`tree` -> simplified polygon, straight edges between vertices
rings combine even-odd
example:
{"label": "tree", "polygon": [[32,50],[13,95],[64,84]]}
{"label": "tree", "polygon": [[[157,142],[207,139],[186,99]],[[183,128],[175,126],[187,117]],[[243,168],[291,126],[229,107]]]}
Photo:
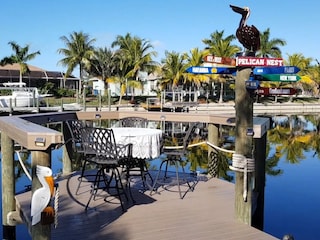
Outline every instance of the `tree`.
{"label": "tree", "polygon": [[79,90],[79,96],[81,93],[84,72],[89,70],[91,63],[91,61],[94,55],[94,48],[93,43],[97,40],[93,39],[90,39],[89,35],[84,33],[81,31],[79,32],[74,32],[69,35],[69,39],[66,35],[59,38],[65,43],[66,48],[62,48],[58,49],[58,53],[64,55],[65,57],[59,61],[60,65],[67,67],[66,76],[69,76],[78,65],[79,67],[79,75],[80,79]]}
{"label": "tree", "polygon": [[[201,51],[197,48],[195,48],[190,51],[190,54],[187,55],[187,58],[186,63],[187,67],[198,66],[202,65],[203,61],[203,59],[207,54],[208,56],[208,52],[207,50]],[[199,90],[199,88],[203,82],[209,82],[210,77],[209,76],[209,75],[204,74],[200,74],[186,73],[186,81],[189,81],[192,85],[194,84]],[[191,92],[191,86],[189,87],[190,91],[188,92]],[[194,99],[196,102],[196,97]]]}
{"label": "tree", "polygon": [[168,87],[168,86],[172,89],[173,89],[180,83],[184,82],[186,78],[186,71],[187,67],[186,62],[187,58],[187,54],[184,53],[182,54],[173,51],[171,52],[165,51],[165,59],[162,59],[162,68],[161,66],[162,78],[160,84],[161,88],[164,89]]}
{"label": "tree", "polygon": [[33,59],[38,55],[40,55],[40,51],[32,52],[34,53],[29,53],[29,51],[30,45],[26,44],[24,48],[20,46],[16,43],[17,42],[11,41],[7,44],[9,44],[14,52],[14,54],[8,57],[3,58],[0,62],[0,65],[12,64],[16,63],[19,64],[20,68],[19,78],[19,82],[22,83],[22,75],[25,73],[30,72],[29,67],[28,69],[27,61],[29,61]]}
{"label": "tree", "polygon": [[[237,45],[232,45],[232,41],[236,39],[235,35],[228,35],[228,36],[224,38],[224,32],[223,30],[221,31],[216,31],[210,35],[210,39],[202,39],[203,43],[207,45],[207,48],[212,55],[220,57],[232,57],[241,50]],[[220,82],[220,94],[219,103],[223,102],[223,96],[224,82],[227,80],[225,79],[229,76],[222,76],[216,75],[213,80]]]}
{"label": "tree", "polygon": [[126,89],[128,84],[134,88],[138,87],[142,88],[142,83],[138,77],[139,72],[142,71],[149,73],[155,70],[158,64],[151,59],[158,54],[154,51],[152,51],[153,47],[148,40],[139,38],[135,36],[133,37],[128,33],[124,36],[118,35],[114,41],[111,46],[114,47],[119,47],[118,51],[122,56],[121,58],[122,64],[126,65],[127,72],[124,73],[124,76],[126,79],[127,84],[125,85]]}
{"label": "tree", "polygon": [[282,54],[280,49],[279,46],[284,46],[286,45],[286,41],[282,39],[278,38],[276,38],[270,39],[270,30],[268,27],[266,30],[261,33],[260,34],[260,49],[257,51],[256,56],[259,57],[265,57],[267,58],[272,57],[281,58],[281,56]]}
{"label": "tree", "polygon": [[89,75],[92,76],[100,78],[102,80],[107,82],[107,79],[111,77],[113,75],[116,68],[115,63],[116,65],[115,58],[115,54],[111,49],[104,47],[106,48],[99,48],[95,49],[93,58],[90,65],[90,70],[88,70]]}
{"label": "tree", "polygon": [[314,68],[311,67],[312,58],[308,58],[304,57],[301,53],[297,53],[290,55],[288,53],[288,60],[284,62],[286,65],[298,67],[300,70],[298,74],[301,76],[301,80],[297,83],[293,83],[292,85],[301,89],[303,93],[303,94],[307,92],[316,92],[318,89],[318,84],[310,77],[312,76],[314,72]]}
{"label": "tree", "polygon": [[114,73],[111,77],[107,79],[108,83],[112,83],[111,82],[115,83],[119,83],[120,89],[120,95],[118,104],[120,105],[122,100],[122,96],[125,94],[127,87],[128,83],[127,79],[127,75],[129,66],[128,67],[128,62],[125,55],[124,56],[120,50],[117,50],[115,53],[114,57],[115,61],[115,68]]}

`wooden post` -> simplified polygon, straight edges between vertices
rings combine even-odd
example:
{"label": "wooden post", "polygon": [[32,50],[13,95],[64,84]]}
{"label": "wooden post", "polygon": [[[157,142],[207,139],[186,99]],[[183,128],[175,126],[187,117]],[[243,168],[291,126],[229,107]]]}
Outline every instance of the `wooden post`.
{"label": "wooden post", "polygon": [[[219,145],[219,126],[214,124],[210,124],[212,123],[208,124],[208,142],[209,142],[217,146]],[[212,176],[217,177],[218,173],[217,164],[217,162],[212,162],[216,160],[211,157],[214,151],[215,152],[217,151],[208,145],[208,156],[209,162],[208,161],[209,170],[209,174]]]}
{"label": "wooden post", "polygon": [[255,182],[253,191],[254,197],[253,210],[254,210],[252,218],[252,226],[253,226],[258,229],[263,230],[264,224],[264,203],[265,181],[265,177],[266,155],[267,133],[266,135],[265,133],[261,138],[258,139],[254,139],[254,148],[255,170]]}
{"label": "wooden post", "polygon": [[[72,171],[72,163],[70,157],[68,153],[68,149],[70,151],[70,152],[74,150],[72,150],[72,146],[71,142],[67,142],[69,143],[63,145],[62,148],[63,154],[62,158],[63,166],[62,173],[63,175],[67,175],[71,173]],[[68,141],[71,136],[71,135],[65,122],[64,122],[60,125],[62,125],[62,130],[64,138],[65,138],[64,141]],[[67,148],[71,148],[69,149]]]}
{"label": "wooden post", "polygon": [[[51,167],[51,151],[50,147],[45,151],[33,151],[31,152],[32,162],[31,164],[32,168],[32,194],[39,188],[41,187],[41,184],[38,179],[36,175],[36,166],[39,165],[49,167]],[[33,226],[32,225],[31,232],[32,240],[50,240],[51,238],[51,225],[43,225],[39,223]]]}
{"label": "wooden post", "polygon": [[[251,72],[251,68],[237,70],[237,74],[235,84],[235,91],[236,95],[235,100],[236,120],[235,133],[236,140],[235,145],[235,152],[242,155],[247,158],[253,158],[252,155],[253,148],[252,147],[253,137],[248,135],[248,130],[253,128],[253,101],[249,93],[246,88],[245,81],[249,80]],[[246,178],[244,173],[236,170],[235,181],[235,210],[236,218],[241,221],[251,226],[252,208],[252,187],[251,185],[252,173],[247,173]],[[244,186],[247,186],[247,189],[244,189]],[[244,198],[244,193],[247,195]]]}
{"label": "wooden post", "polygon": [[14,144],[13,140],[9,138],[5,132],[1,132],[1,141],[2,163],[2,215],[3,235],[3,239],[13,240],[16,239],[16,230],[15,226],[10,226],[8,222],[8,218],[7,217],[9,213],[16,210],[15,191],[15,185],[14,162]]}

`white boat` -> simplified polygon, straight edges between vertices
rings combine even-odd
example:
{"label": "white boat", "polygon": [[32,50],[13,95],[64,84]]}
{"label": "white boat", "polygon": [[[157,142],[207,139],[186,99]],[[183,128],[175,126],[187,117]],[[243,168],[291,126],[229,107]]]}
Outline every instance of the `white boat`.
{"label": "white boat", "polygon": [[33,87],[26,87],[26,83],[16,82],[6,82],[8,83],[3,83],[3,87],[0,87],[0,90],[5,91],[5,94],[9,93],[7,94],[9,95],[1,95],[0,98],[0,108],[17,107],[36,107],[38,102],[42,100],[45,97],[52,96],[49,94],[39,94],[38,89]]}

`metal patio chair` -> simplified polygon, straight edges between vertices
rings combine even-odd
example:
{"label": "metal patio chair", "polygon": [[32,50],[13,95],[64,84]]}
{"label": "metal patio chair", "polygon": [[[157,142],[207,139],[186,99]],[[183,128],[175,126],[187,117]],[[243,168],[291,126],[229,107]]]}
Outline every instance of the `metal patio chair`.
{"label": "metal patio chair", "polygon": [[[162,186],[166,185],[170,185],[170,182],[165,181],[171,179],[168,175],[168,165],[175,165],[175,177],[176,183],[181,200],[188,191],[194,191],[195,180],[194,176],[189,176],[187,180],[186,173],[184,167],[184,163],[187,159],[187,155],[189,151],[188,147],[191,141],[195,136],[199,134],[198,123],[191,123],[188,128],[185,134],[179,133],[181,134],[166,135],[163,141],[162,160],[151,191],[150,194],[157,190],[157,185]],[[184,194],[181,189],[181,185],[187,184],[187,189]],[[179,172],[179,168],[181,168],[182,172]],[[163,177],[160,177],[161,173],[163,174]],[[181,179],[180,175],[183,175]],[[164,170],[162,171],[163,166]]]}
{"label": "metal patio chair", "polygon": [[146,118],[138,117],[126,117],[121,119],[120,118],[119,122],[120,127],[131,127],[142,128],[146,128],[148,124],[148,120]]}
{"label": "metal patio chair", "polygon": [[65,132],[65,138],[67,139],[65,142],[68,154],[69,154],[69,158],[74,160],[76,162],[74,163],[80,162],[81,166],[81,172],[79,177],[78,178],[79,183],[76,190],[76,194],[78,194],[79,189],[82,182],[88,182],[93,175],[91,174],[85,174],[85,171],[88,164],[91,163],[90,159],[85,159],[84,156],[84,149],[83,145],[82,132],[81,134],[82,129],[86,127],[87,125],[84,121],[75,119],[71,119],[66,121],[65,122],[67,128]]}
{"label": "metal patio chair", "polygon": [[[122,210],[125,211],[121,197],[123,194],[128,201],[127,193],[126,194],[123,182],[122,182],[120,169],[120,161],[124,162],[126,158],[130,158],[131,154],[131,144],[123,145],[117,145],[115,141],[114,134],[112,129],[102,128],[86,127],[82,129],[82,136],[84,151],[84,159],[88,161],[94,162],[97,166],[98,170],[95,176],[92,186],[90,197],[85,208],[87,210],[88,207],[92,198],[96,196],[98,190],[100,189],[107,190],[111,196],[119,197],[120,202]],[[110,189],[115,189],[117,193],[111,193]],[[105,201],[108,202],[106,196]],[[104,182],[103,186],[100,185]],[[131,189],[130,192],[131,195]]]}

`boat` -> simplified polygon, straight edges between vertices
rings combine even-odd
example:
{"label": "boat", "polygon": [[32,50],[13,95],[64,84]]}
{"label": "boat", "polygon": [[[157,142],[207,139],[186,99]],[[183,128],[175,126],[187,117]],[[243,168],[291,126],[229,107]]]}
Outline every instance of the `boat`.
{"label": "boat", "polygon": [[1,91],[0,100],[0,108],[17,107],[36,107],[38,102],[40,102],[43,98],[48,97],[53,95],[49,94],[39,94],[38,89],[34,87],[26,87],[26,83],[22,82],[9,82],[5,83],[2,83],[3,87],[0,87],[0,93]]}

